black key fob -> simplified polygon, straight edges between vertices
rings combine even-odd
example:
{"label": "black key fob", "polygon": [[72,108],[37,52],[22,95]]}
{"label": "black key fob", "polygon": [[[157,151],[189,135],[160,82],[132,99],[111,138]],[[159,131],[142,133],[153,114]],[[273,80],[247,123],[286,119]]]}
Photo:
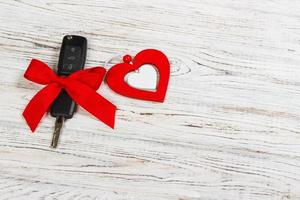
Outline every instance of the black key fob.
{"label": "black key fob", "polygon": [[[85,37],[78,36],[74,35],[68,35],[63,38],[62,46],[61,47],[58,65],[57,74],[60,76],[67,76],[79,70],[83,69],[85,64],[87,48],[87,41]],[[63,88],[61,92],[52,104],[50,111],[51,116],[56,117],[62,117],[66,119],[72,118],[77,106],[77,105],[71,98]]]}

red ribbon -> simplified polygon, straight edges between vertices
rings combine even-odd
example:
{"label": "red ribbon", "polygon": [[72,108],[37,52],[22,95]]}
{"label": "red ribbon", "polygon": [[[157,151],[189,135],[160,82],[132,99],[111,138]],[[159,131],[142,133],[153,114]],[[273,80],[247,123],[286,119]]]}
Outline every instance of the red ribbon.
{"label": "red ribbon", "polygon": [[105,74],[105,69],[101,67],[96,67],[78,71],[66,77],[60,77],[55,74],[49,66],[41,61],[34,59],[32,59],[24,75],[25,78],[32,81],[46,86],[35,95],[30,101],[24,110],[23,115],[30,129],[34,132],[38,124],[53,102],[59,94],[62,88],[69,94],[74,101],[97,118],[112,128],[114,128],[116,106],[100,95],[96,91],[100,86]]}

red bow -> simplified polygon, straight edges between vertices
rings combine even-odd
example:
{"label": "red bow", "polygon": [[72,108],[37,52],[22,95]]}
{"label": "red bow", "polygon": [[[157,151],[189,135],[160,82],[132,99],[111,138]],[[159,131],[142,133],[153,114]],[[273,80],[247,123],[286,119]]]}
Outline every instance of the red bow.
{"label": "red bow", "polygon": [[47,112],[51,104],[59,94],[62,88],[69,94],[74,101],[97,118],[112,128],[114,127],[116,106],[97,93],[96,91],[99,87],[105,74],[105,69],[101,67],[96,67],[78,71],[67,77],[59,77],[51,70],[49,66],[41,61],[34,59],[32,59],[24,75],[25,78],[32,81],[46,86],[35,95],[30,101],[24,110],[23,115],[32,132],[34,132],[43,115]]}

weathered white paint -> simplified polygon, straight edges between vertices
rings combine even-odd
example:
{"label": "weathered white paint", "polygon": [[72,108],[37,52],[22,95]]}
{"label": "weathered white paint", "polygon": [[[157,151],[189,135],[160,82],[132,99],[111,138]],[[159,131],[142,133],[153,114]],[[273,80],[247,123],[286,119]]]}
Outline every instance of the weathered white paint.
{"label": "weathered white paint", "polygon": [[[149,64],[145,64],[141,66],[136,70],[127,74],[124,78],[127,84],[134,88],[140,89],[148,91],[156,91],[160,75],[159,74],[156,70],[155,66]],[[119,61],[122,62],[122,60]]]}
{"label": "weathered white paint", "polygon": [[[300,199],[300,2],[296,0],[244,0],[240,1],[226,0],[150,1],[72,0],[68,1],[0,0],[0,74],[0,199],[84,199],[119,200],[123,199],[150,200],[176,199],[181,200],[210,199]],[[38,58],[52,66],[56,65],[61,41],[64,34],[78,34],[87,37],[89,44],[87,66],[104,65],[105,61],[120,52],[130,52],[134,54],[145,48],[156,48],[165,52],[172,62],[170,83],[166,100],[163,104],[147,102],[127,98],[116,94],[105,85],[98,91],[118,106],[116,129],[112,130],[81,109],[72,120],[66,122],[59,149],[53,150],[49,148],[54,122],[50,116],[45,117],[35,134],[31,134],[20,114],[31,97],[42,87],[25,80],[22,76],[31,58]]]}

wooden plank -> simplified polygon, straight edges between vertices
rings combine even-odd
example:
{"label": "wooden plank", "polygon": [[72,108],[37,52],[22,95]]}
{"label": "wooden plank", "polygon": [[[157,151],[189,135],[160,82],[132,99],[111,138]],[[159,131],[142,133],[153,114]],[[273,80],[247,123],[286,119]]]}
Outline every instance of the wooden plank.
{"label": "wooden plank", "polygon": [[[110,1],[48,0],[40,2],[29,0],[7,1],[0,0],[0,45],[1,49],[0,110],[0,199],[85,199],[102,200],[141,199],[145,200],[168,199],[186,200],[205,199],[300,199],[300,81],[300,3],[295,0],[272,1],[268,0],[222,1],[213,0],[165,1]],[[146,48],[156,48],[165,52],[171,60],[171,78],[166,100],[163,104],[140,101],[117,95],[104,84],[98,91],[118,106],[116,127],[113,131],[81,109],[64,127],[60,146],[56,151],[49,148],[54,122],[50,116],[45,116],[35,134],[31,134],[21,115],[24,108],[30,99],[41,87],[24,79],[23,74],[31,58],[38,58],[52,66],[56,65],[62,37],[67,34],[79,34],[88,38],[88,48],[87,66],[103,65],[108,60],[121,52],[135,53]],[[108,63],[107,69],[114,63]]]}

